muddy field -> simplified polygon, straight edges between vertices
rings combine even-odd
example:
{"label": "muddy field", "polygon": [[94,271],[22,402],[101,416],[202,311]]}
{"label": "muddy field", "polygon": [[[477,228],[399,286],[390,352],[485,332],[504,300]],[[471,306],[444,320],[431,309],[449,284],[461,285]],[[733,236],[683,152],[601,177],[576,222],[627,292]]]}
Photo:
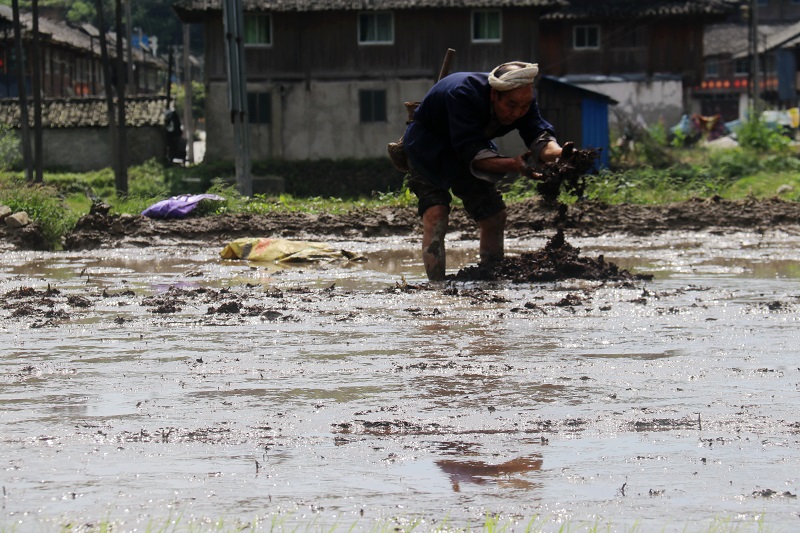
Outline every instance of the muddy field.
{"label": "muddy field", "polygon": [[[160,530],[172,520],[188,530],[418,530],[482,528],[489,514],[506,530],[585,531],[795,531],[800,525],[797,496],[800,485],[800,366],[797,355],[800,296],[800,212],[795,204],[777,201],[732,203],[711,200],[650,209],[580,204],[562,213],[534,202],[511,209],[507,267],[517,273],[554,255],[599,275],[519,279],[504,271],[472,276],[477,250],[473,228],[456,212],[448,244],[450,280],[441,284],[427,284],[419,256],[418,222],[412,210],[390,210],[339,218],[327,216],[242,217],[165,221],[97,214],[87,217],[57,252],[31,250],[18,235],[5,235],[0,281],[0,452],[3,490],[1,531],[91,530],[110,522],[115,531]],[[365,261],[280,265],[219,258],[225,242],[246,235],[322,240],[364,256]],[[553,228],[554,216],[562,222],[563,240]]]}

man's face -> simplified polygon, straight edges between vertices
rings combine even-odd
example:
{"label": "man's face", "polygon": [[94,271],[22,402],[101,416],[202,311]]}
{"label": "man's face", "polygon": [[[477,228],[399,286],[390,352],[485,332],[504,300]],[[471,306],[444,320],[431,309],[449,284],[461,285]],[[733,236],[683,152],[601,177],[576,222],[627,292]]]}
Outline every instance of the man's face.
{"label": "man's face", "polygon": [[496,116],[501,125],[510,125],[528,112],[533,101],[533,85],[518,88],[509,91],[501,92],[494,89],[491,90],[491,102]]}

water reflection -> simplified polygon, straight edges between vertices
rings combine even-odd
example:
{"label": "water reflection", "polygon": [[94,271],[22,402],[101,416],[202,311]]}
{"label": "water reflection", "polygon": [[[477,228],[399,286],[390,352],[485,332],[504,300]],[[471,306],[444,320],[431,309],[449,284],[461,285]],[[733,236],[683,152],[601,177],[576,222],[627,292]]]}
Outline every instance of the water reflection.
{"label": "water reflection", "polygon": [[498,464],[492,464],[479,460],[458,460],[442,459],[435,462],[438,467],[449,477],[453,492],[460,492],[462,484],[469,484],[480,485],[495,484],[499,487],[529,490],[542,486],[538,483],[533,482],[517,476],[541,470],[543,461],[540,454],[533,454],[532,456],[515,458]]}

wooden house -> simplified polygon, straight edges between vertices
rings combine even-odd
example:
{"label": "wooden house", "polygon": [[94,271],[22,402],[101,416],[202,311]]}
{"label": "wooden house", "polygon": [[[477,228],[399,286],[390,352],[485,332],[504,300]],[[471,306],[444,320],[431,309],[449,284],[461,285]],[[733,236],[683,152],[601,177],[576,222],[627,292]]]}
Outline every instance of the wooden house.
{"label": "wooden house", "polygon": [[[386,156],[386,143],[396,139],[405,128],[406,112],[403,102],[421,99],[437,78],[447,48],[456,49],[450,71],[489,70],[501,63],[514,59],[535,61],[539,54],[539,21],[544,14],[556,7],[561,0],[466,0],[455,2],[445,0],[244,0],[245,54],[252,159],[280,159],[369,158]],[[179,0],[174,7],[183,22],[204,24],[205,32],[206,129],[207,135],[206,159],[233,159],[233,134],[228,109],[222,10],[221,0]]]}
{"label": "wooden house", "polygon": [[[399,136],[407,117],[402,102],[419,100],[436,79],[447,47],[457,50],[451,71],[488,70],[507,60],[538,61],[542,76],[553,76],[570,85],[604,94],[631,114],[644,116],[647,121],[678,119],[687,107],[688,89],[701,78],[703,26],[730,11],[729,0],[460,0],[244,0],[245,56],[252,158],[307,159],[385,156],[385,143]],[[228,111],[222,0],[177,0],[174,8],[183,22],[205,25],[205,58],[207,159],[233,159],[233,134]],[[510,135],[499,141],[500,149],[517,150]]]}
{"label": "wooden house", "polygon": [[758,90],[758,97],[767,107],[775,109],[797,107],[799,98],[798,67],[800,63],[800,2],[793,0],[761,0],[757,4],[755,44],[758,51],[758,80],[753,77],[753,38],[750,5],[745,5],[738,15],[723,23],[708,26],[705,33],[704,52],[704,69],[702,79],[692,88],[696,111],[704,115],[720,115],[725,122],[745,118],[751,106],[754,91]]}
{"label": "wooden house", "polygon": [[[39,21],[42,97],[65,98],[100,95],[104,93],[99,32],[89,24],[79,28],[40,16]],[[18,97],[18,90],[12,9],[7,6],[0,5],[0,98]],[[132,52],[134,79],[129,94],[154,94],[165,91],[167,63],[144,48],[134,48]],[[30,58],[33,25],[30,13],[22,12],[20,18],[22,27],[23,53],[25,58]],[[30,61],[24,61],[25,84],[30,95],[32,73]],[[108,49],[110,57],[115,57],[116,38],[111,34],[108,38]]]}
{"label": "wooden house", "polygon": [[649,125],[661,121],[671,125],[677,121],[689,106],[691,88],[701,79],[703,70],[703,38],[705,25],[723,19],[736,8],[734,3],[727,0],[568,0],[568,5],[544,15],[540,25],[540,67],[545,73],[605,94],[619,102],[618,110]]}

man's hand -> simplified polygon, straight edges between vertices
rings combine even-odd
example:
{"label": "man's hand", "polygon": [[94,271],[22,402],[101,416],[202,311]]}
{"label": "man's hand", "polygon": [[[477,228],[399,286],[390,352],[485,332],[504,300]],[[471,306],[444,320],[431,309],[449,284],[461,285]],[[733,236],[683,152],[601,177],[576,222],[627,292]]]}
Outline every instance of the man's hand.
{"label": "man's hand", "polygon": [[543,175],[535,170],[534,164],[532,160],[532,155],[530,151],[527,151],[516,158],[520,161],[519,174],[535,180],[543,180]]}
{"label": "man's hand", "polygon": [[564,143],[559,159],[564,160],[569,160],[573,156],[574,152],[574,144],[572,141]]}

